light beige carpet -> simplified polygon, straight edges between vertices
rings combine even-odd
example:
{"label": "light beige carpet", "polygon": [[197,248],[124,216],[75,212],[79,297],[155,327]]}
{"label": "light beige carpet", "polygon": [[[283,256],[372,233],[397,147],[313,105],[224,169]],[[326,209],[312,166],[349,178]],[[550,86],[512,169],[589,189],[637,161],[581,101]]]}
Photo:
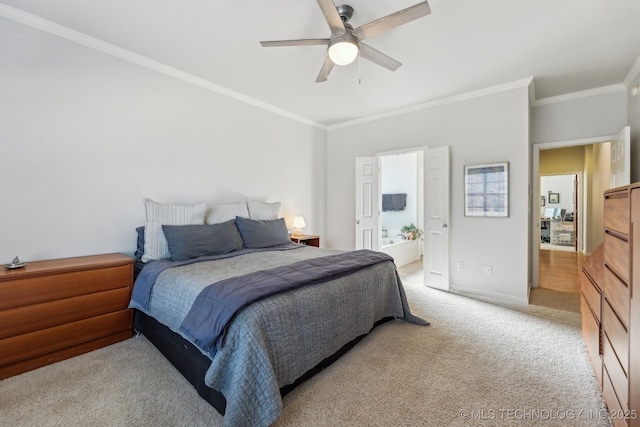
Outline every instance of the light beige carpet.
{"label": "light beige carpet", "polygon": [[[382,325],[338,361],[297,388],[284,399],[284,411],[276,426],[499,426],[505,425],[576,426],[609,426],[603,401],[587,358],[580,331],[580,314],[538,306],[523,306],[493,303],[429,289],[407,278],[405,285],[414,312],[429,320],[432,325],[423,327],[395,321]],[[193,389],[144,337],[138,337],[79,357],[0,381],[0,426],[221,426],[222,418]]]}

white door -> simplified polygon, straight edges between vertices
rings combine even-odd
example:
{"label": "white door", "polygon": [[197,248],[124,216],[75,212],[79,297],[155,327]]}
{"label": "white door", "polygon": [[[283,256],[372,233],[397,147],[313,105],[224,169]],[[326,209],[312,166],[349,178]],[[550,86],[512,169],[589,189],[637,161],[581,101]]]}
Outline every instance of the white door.
{"label": "white door", "polygon": [[424,159],[425,199],[424,208],[426,229],[424,235],[424,281],[426,286],[449,291],[449,191],[450,183],[449,146],[430,149],[426,149]]}
{"label": "white door", "polygon": [[610,142],[611,146],[611,188],[614,188],[630,184],[630,127],[627,126]]}
{"label": "white door", "polygon": [[363,249],[378,250],[379,222],[379,210],[378,179],[378,159],[375,155],[371,157],[356,157],[356,164],[356,249]]}

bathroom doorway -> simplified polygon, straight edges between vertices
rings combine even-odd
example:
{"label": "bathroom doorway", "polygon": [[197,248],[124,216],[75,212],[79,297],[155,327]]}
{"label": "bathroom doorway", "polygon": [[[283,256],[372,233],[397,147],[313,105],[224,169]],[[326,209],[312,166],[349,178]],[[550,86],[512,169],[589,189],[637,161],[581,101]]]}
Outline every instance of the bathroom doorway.
{"label": "bathroom doorway", "polygon": [[424,212],[423,204],[424,200],[423,151],[413,151],[384,154],[379,155],[379,176],[381,200],[379,250],[388,254],[393,257],[397,266],[401,267],[421,260],[423,253],[422,235],[424,228],[423,224]]}

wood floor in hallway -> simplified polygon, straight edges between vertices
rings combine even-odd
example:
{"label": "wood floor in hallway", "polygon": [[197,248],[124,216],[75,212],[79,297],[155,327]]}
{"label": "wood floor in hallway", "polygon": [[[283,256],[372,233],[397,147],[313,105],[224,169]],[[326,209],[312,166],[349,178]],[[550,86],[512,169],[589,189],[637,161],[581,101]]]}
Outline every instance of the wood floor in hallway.
{"label": "wood floor in hallway", "polygon": [[582,264],[586,257],[582,253],[574,251],[567,251],[545,250],[539,250],[539,288],[547,289],[565,292],[580,293],[580,275]]}

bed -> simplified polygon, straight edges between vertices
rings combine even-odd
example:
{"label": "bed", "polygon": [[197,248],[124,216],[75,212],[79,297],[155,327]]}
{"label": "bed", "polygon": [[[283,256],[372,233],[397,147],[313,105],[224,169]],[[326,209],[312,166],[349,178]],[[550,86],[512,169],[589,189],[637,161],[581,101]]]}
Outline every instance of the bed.
{"label": "bed", "polygon": [[[235,212],[227,212],[214,223],[173,224],[167,215],[154,223],[147,207],[147,224],[139,233],[135,283],[130,307],[135,309],[135,328],[149,339],[194,386],[200,395],[224,415],[224,426],[255,425],[271,425],[282,412],[282,397],[300,383],[339,357],[379,324],[391,319],[400,319],[420,325],[429,324],[411,313],[393,261],[388,255],[372,251],[336,251],[305,246],[290,242],[283,218],[259,219],[257,214],[227,218]],[[151,245],[157,244],[159,239],[166,252],[154,255]],[[212,208],[204,207],[205,218]]]}

